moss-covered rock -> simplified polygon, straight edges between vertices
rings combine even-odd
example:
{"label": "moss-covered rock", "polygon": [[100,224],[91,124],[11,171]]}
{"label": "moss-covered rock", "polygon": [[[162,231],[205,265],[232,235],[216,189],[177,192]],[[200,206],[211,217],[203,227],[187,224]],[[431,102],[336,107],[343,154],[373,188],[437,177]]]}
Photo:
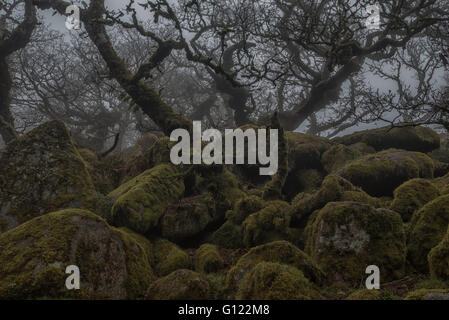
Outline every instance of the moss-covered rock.
{"label": "moss-covered rock", "polygon": [[366,156],[349,163],[339,171],[339,174],[355,185],[360,187],[366,192],[372,196],[380,197],[381,196],[391,196],[394,190],[403,183],[414,178],[433,178],[434,166],[433,161],[426,155],[422,153],[396,150],[390,150]]}
{"label": "moss-covered rock", "polygon": [[315,300],[322,298],[314,285],[307,280],[301,271],[291,266],[269,262],[261,262],[254,267],[244,278],[240,284],[236,297],[240,300]]}
{"label": "moss-covered rock", "polygon": [[[133,236],[130,232],[121,230],[111,227],[102,219],[91,212],[75,209],[69,209],[44,215],[33,219],[5,233],[0,236],[0,299],[57,298],[108,299],[130,299],[142,297],[154,278],[148,254],[151,250],[147,241]],[[65,272],[68,265],[75,265],[79,267],[80,273],[80,290],[66,290],[65,281],[68,276]]]}
{"label": "moss-covered rock", "polygon": [[230,221],[226,221],[221,227],[212,234],[211,239],[212,243],[224,248],[233,249],[239,248],[243,247],[243,231],[241,226],[235,224]]}
{"label": "moss-covered rock", "polygon": [[449,227],[445,236],[440,243],[431,250],[428,256],[429,267],[431,276],[437,278],[443,279],[445,280],[449,280]]}
{"label": "moss-covered rock", "polygon": [[429,128],[418,126],[394,127],[389,126],[385,127],[357,132],[343,137],[335,138],[334,141],[341,144],[350,145],[361,142],[373,147],[377,150],[383,150],[393,148],[422,152],[428,152],[440,148],[440,138],[438,134]]}
{"label": "moss-covered rock", "polygon": [[[379,199],[372,197],[359,188],[354,186],[347,180],[335,174],[329,174],[324,180],[320,189],[312,194],[305,194],[307,193],[298,194],[293,201],[289,211],[292,221],[291,225],[298,228],[303,229],[306,225],[310,216],[314,211],[323,208],[328,202],[345,201],[353,201],[366,203],[380,208],[383,205]],[[299,243],[302,243],[301,247],[303,247],[305,239],[302,234]]]}
{"label": "moss-covered rock", "polygon": [[249,252],[240,258],[227,274],[226,283],[227,290],[234,293],[237,289],[239,284],[249,271],[250,272],[259,262],[273,262],[292,266],[302,271],[306,278],[317,284],[321,284],[324,279],[324,274],[321,270],[312,260],[309,256],[292,244],[286,241],[276,241],[252,248]]}
{"label": "moss-covered rock", "polygon": [[229,210],[226,214],[226,219],[239,226],[248,216],[262,209],[265,205],[265,201],[260,198],[261,197],[255,196],[248,196],[243,198],[242,198],[236,202],[234,210]]}
{"label": "moss-covered rock", "polygon": [[129,180],[137,176],[143,172],[160,163],[154,163],[152,155],[152,148],[154,144],[159,140],[154,134],[148,133],[140,138],[133,147],[125,152],[123,152],[125,160],[123,171],[123,175]]}
{"label": "moss-covered rock", "polygon": [[126,227],[139,233],[145,234],[148,231],[158,226],[160,219],[168,205],[182,198],[185,188],[182,172],[176,167],[170,164],[162,164],[147,171],[119,187],[108,195],[111,199],[115,200],[112,210],[112,220],[114,225],[121,227]]}
{"label": "moss-covered rock", "polygon": [[0,222],[0,233],[10,229],[37,216],[53,211],[69,208],[95,209],[96,192],[84,161],[75,147],[65,125],[58,121],[52,121],[44,124],[11,142],[0,152]]}
{"label": "moss-covered rock", "polygon": [[355,202],[331,202],[310,218],[307,228],[307,240],[306,251],[322,269],[326,274],[329,283],[339,282],[356,288],[366,276],[366,267],[370,265],[377,265],[382,271],[382,281],[390,281],[403,277],[405,272],[406,248],[405,234],[401,217],[395,212],[381,208],[377,209],[369,205]]}
{"label": "moss-covered rock", "polygon": [[158,239],[153,243],[154,261],[154,269],[157,274],[161,276],[165,276],[176,270],[181,269],[191,269],[191,263],[189,255],[175,244],[167,240],[163,239]]}
{"label": "moss-covered rock", "polygon": [[210,244],[203,244],[200,248],[196,250],[193,260],[194,262],[194,266],[196,271],[202,273],[209,273],[216,272],[224,268],[224,261],[220,254],[217,246]]}
{"label": "moss-covered rock", "polygon": [[195,197],[185,198],[178,202],[168,206],[163,215],[160,223],[161,227],[162,237],[170,240],[176,243],[181,243],[198,235],[205,230],[208,225],[213,221],[216,215],[215,212],[215,204],[210,194],[205,194]]}
{"label": "moss-covered rock", "polygon": [[181,269],[173,272],[166,276],[159,279],[150,286],[146,295],[146,298],[152,300],[206,300],[211,298],[211,286],[206,276],[197,273],[190,270]]}
{"label": "moss-covered rock", "polygon": [[326,174],[323,171],[315,169],[300,169],[300,170],[293,172],[289,174],[283,188],[283,194],[286,200],[290,200],[294,198],[299,192],[312,193],[318,190],[320,187]]}
{"label": "moss-covered rock", "polygon": [[428,203],[415,213],[411,220],[410,231],[407,244],[408,250],[408,258],[412,265],[418,270],[425,273],[429,271],[428,267],[427,256],[432,248],[438,245],[446,233],[449,222],[449,195],[445,195],[439,197]]}
{"label": "moss-covered rock", "polygon": [[405,298],[405,300],[449,300],[449,290],[439,289],[421,289],[410,292]]}
{"label": "moss-covered rock", "polygon": [[408,222],[414,213],[426,204],[439,196],[439,190],[435,187],[433,183],[428,180],[422,179],[412,179],[399,186],[394,192],[394,199],[391,205],[391,210],[398,212],[401,216],[404,222]]}
{"label": "moss-covered rock", "polygon": [[322,154],[328,150],[332,145],[328,139],[312,135],[293,132],[284,132],[287,139],[288,150],[288,164],[290,171],[294,171],[298,169],[322,169],[321,158]]}
{"label": "moss-covered rock", "polygon": [[354,292],[349,295],[345,300],[381,300],[382,298],[382,291],[378,290],[374,290],[362,289]]}
{"label": "moss-covered rock", "polygon": [[285,202],[277,200],[275,201],[269,201],[264,208],[246,218],[242,225],[243,231],[243,241],[246,247],[250,247],[277,240],[292,240],[293,231],[290,227],[290,216],[288,213],[289,204]]}
{"label": "moss-covered rock", "polygon": [[334,173],[345,166],[349,162],[353,160],[357,159],[367,154],[374,153],[375,150],[363,143],[359,143],[359,144],[348,146],[342,144],[334,145],[323,154],[321,161],[323,165],[325,170],[329,173]]}

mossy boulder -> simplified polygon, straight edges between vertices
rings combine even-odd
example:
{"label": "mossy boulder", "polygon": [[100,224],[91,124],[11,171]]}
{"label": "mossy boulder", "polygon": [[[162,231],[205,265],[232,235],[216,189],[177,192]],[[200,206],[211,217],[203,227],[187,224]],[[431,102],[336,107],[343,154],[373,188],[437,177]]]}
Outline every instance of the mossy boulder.
{"label": "mossy boulder", "polygon": [[[303,193],[298,194],[293,200],[289,212],[292,220],[291,225],[295,227],[303,229],[306,225],[310,216],[314,211],[323,208],[328,202],[347,201],[353,201],[366,203],[378,207],[382,206],[381,201],[378,199],[370,196],[359,188],[354,186],[347,180],[335,174],[329,174],[324,180],[319,190],[311,194]],[[303,247],[305,240],[301,234],[300,244],[301,242]]]}
{"label": "mossy boulder", "polygon": [[445,235],[449,224],[449,195],[445,195],[439,197],[428,203],[415,213],[410,224],[410,231],[407,244],[408,250],[408,258],[412,265],[418,270],[425,273],[429,271],[428,267],[427,256],[432,248],[438,245]]}
{"label": "mossy boulder", "polygon": [[449,290],[441,289],[421,289],[410,292],[405,298],[405,300],[449,300]]}
{"label": "mossy boulder", "polygon": [[357,159],[367,154],[375,153],[375,150],[363,143],[359,143],[355,145],[347,146],[342,144],[334,145],[323,154],[321,161],[323,165],[325,170],[329,173],[334,173],[345,166],[349,162],[353,160]]}
{"label": "mossy boulder", "polygon": [[372,196],[378,197],[385,196],[392,196],[394,190],[403,183],[414,178],[433,178],[434,166],[433,161],[426,155],[422,153],[396,150],[389,150],[378,153],[369,155],[349,163],[339,171],[339,174],[353,184],[360,187],[366,192]]}
{"label": "mossy boulder", "polygon": [[247,218],[245,220],[242,225],[243,235],[243,241],[246,247],[250,247],[277,240],[292,240],[295,231],[290,228],[290,216],[288,213],[289,204],[282,201],[274,200],[276,201],[268,201],[264,208],[252,214]]}
{"label": "mossy boulder", "polygon": [[146,299],[153,300],[206,300],[211,298],[211,286],[206,276],[190,270],[181,269],[171,273],[168,275],[155,281],[149,288],[146,295]]}
{"label": "mossy boulder", "polygon": [[318,266],[314,263],[310,257],[291,243],[286,241],[275,241],[259,246],[253,248],[238,260],[236,264],[230,270],[227,275],[226,282],[227,290],[230,292],[235,292],[243,279],[256,265],[262,262],[273,262],[292,266],[302,271],[309,280],[317,284],[322,284],[325,277],[324,274]]}
{"label": "mossy boulder", "polygon": [[43,214],[50,212],[68,208],[94,209],[97,198],[95,189],[85,163],[73,143],[66,127],[61,121],[51,121],[42,125],[9,143],[0,153],[0,233],[15,227],[26,221]]}
{"label": "mossy boulder", "polygon": [[114,202],[112,209],[112,220],[114,225],[121,227],[126,227],[139,233],[144,234],[151,229],[156,228],[159,224],[160,219],[168,205],[181,199],[185,190],[183,175],[181,171],[176,167],[170,164],[162,164],[147,171],[117,188],[108,195]]}
{"label": "mossy boulder", "polygon": [[255,196],[245,196],[236,202],[234,210],[229,210],[226,214],[226,219],[237,225],[242,224],[245,219],[252,214],[262,209],[265,205],[265,201],[260,198],[261,197]]}
{"label": "mossy boulder", "polygon": [[211,273],[216,272],[224,268],[224,261],[220,254],[218,247],[214,245],[210,244],[203,244],[200,248],[196,250],[193,260],[194,262],[194,266],[196,271],[202,273]]}
{"label": "mossy boulder", "polygon": [[[110,226],[100,217],[88,211],[73,209],[68,209],[37,217],[5,233],[0,236],[0,299],[74,298],[87,299],[133,299],[143,297],[148,287],[154,279],[148,253],[152,251],[147,240],[132,236],[129,231],[120,230]],[[80,273],[80,290],[66,290],[65,281],[68,276],[65,272],[68,265],[75,265],[79,267]]]}
{"label": "mossy boulder", "polygon": [[155,272],[160,276],[165,276],[176,270],[181,269],[191,269],[191,261],[189,255],[179,247],[175,244],[167,240],[163,239],[158,239],[153,242],[154,261],[153,263]]}
{"label": "mossy boulder", "polygon": [[285,137],[287,138],[288,152],[288,164],[290,171],[294,171],[296,169],[322,169],[321,158],[322,154],[328,150],[332,145],[328,139],[312,135],[294,132],[285,132]]}
{"label": "mossy boulder", "polygon": [[446,234],[440,243],[431,250],[428,256],[429,267],[431,276],[437,278],[445,280],[449,280],[449,227]]}
{"label": "mossy boulder", "polygon": [[162,217],[160,222],[162,237],[170,240],[176,243],[182,243],[183,241],[191,239],[201,234],[211,222],[215,221],[215,204],[211,195],[206,194],[194,197],[185,198],[176,203],[168,205]]}
{"label": "mossy boulder", "polygon": [[433,183],[428,180],[422,179],[412,179],[399,186],[394,192],[394,199],[391,205],[391,210],[398,212],[401,216],[404,222],[409,222],[413,214],[427,203],[433,200],[439,196],[439,191]]}
{"label": "mossy boulder", "polygon": [[236,297],[239,300],[317,300],[322,298],[314,285],[308,281],[301,271],[291,266],[269,262],[261,262],[254,267],[244,278],[240,284]]}
{"label": "mossy boulder", "polygon": [[317,191],[320,187],[326,174],[325,172],[320,170],[314,169],[300,169],[300,170],[290,173],[287,178],[283,187],[282,192],[285,197],[285,199],[290,200],[294,198],[299,192],[311,193]]}
{"label": "mossy boulder", "polygon": [[385,209],[373,207],[369,205],[355,202],[333,202],[328,204],[314,215],[310,219],[306,229],[307,238],[306,251],[322,269],[326,274],[329,283],[337,282],[354,287],[358,286],[365,277],[366,266],[377,265],[382,271],[382,281],[388,282],[403,277],[405,273],[406,249],[406,238],[401,217],[398,213]]}
{"label": "mossy boulder", "polygon": [[128,180],[133,178],[155,165],[152,160],[152,147],[158,140],[157,136],[151,133],[147,133],[137,140],[136,144],[132,147],[124,152],[123,153],[125,161],[122,175]]}
{"label": "mossy boulder", "polygon": [[388,126],[385,127],[357,132],[343,137],[336,138],[332,141],[346,145],[351,145],[359,142],[363,142],[379,151],[391,148],[402,149],[411,151],[428,152],[440,148],[440,138],[438,134],[431,129],[425,127],[417,126],[394,127]]}
{"label": "mossy boulder", "polygon": [[214,232],[211,237],[211,242],[221,247],[231,249],[235,249],[243,247],[243,229],[241,225],[236,225],[230,221],[226,221],[223,225],[219,227],[219,229]]}

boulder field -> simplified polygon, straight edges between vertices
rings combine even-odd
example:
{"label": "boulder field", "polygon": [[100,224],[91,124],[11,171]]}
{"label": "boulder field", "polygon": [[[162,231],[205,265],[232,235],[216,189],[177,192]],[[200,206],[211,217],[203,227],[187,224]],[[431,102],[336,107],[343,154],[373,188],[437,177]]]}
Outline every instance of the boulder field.
{"label": "boulder field", "polygon": [[[105,157],[74,143],[65,124],[51,120],[9,143],[0,154],[0,299],[270,299],[293,300],[338,299],[361,300],[402,299],[414,300],[449,299],[449,164],[445,162],[438,134],[426,127],[380,128],[331,139],[293,132],[281,132],[279,171],[274,177],[259,177],[257,165],[241,166],[173,165],[170,161],[170,139],[147,134],[131,148]],[[377,266],[380,273],[380,290],[366,290],[367,266]],[[80,275],[79,290],[69,290],[66,286],[69,266],[78,268]]]}

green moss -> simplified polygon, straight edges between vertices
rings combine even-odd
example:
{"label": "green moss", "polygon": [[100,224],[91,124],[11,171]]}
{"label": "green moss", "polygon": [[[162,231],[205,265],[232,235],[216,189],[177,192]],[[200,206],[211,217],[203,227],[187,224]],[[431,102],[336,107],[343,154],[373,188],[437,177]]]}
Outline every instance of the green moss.
{"label": "green moss", "polygon": [[409,221],[414,213],[426,204],[439,196],[439,191],[430,181],[423,179],[413,179],[408,181],[397,188],[394,192],[394,199],[391,205],[391,209],[399,213],[405,222]]}
{"label": "green moss", "polygon": [[250,215],[262,209],[266,202],[257,196],[248,196],[243,198],[242,198],[236,202],[234,210],[229,210],[226,214],[226,218],[233,223],[239,225]]}
{"label": "green moss", "polygon": [[414,267],[418,270],[425,273],[429,271],[428,267],[427,256],[432,248],[438,245],[445,235],[449,221],[449,195],[445,195],[439,197],[428,203],[415,213],[411,220],[410,231],[407,244],[408,250],[408,258]]}
{"label": "green moss", "polygon": [[378,290],[373,290],[364,289],[353,292],[344,300],[381,300],[382,298],[382,291]]}
{"label": "green moss", "polygon": [[155,282],[149,287],[146,298],[152,300],[198,300],[209,299],[211,296],[211,286],[206,276],[200,274],[189,270],[182,269],[172,272],[167,276],[160,279]]}
{"label": "green moss", "polygon": [[303,300],[320,299],[321,296],[314,286],[306,279],[301,271],[291,266],[269,262],[261,262],[254,267],[245,277],[241,283],[236,297],[240,300]]}
{"label": "green moss", "polygon": [[399,279],[404,276],[406,252],[405,234],[401,218],[397,213],[384,209],[376,209],[369,205],[353,202],[336,202],[328,204],[312,216],[306,229],[307,238],[306,251],[326,273],[329,284],[336,281],[356,288],[366,276],[365,271],[367,266],[376,264],[382,271],[382,280],[386,281]]}
{"label": "green moss", "polygon": [[238,284],[242,281],[246,274],[260,262],[273,262],[290,265],[302,271],[307,278],[317,284],[321,284],[324,279],[324,274],[321,270],[312,260],[309,256],[292,244],[286,241],[277,241],[252,248],[250,251],[240,258],[227,274],[226,285],[228,292],[234,292],[237,290]]}
{"label": "green moss", "polygon": [[191,269],[191,262],[188,254],[181,249],[176,245],[167,240],[163,239],[158,239],[153,243],[154,261],[154,267],[157,274],[161,276],[165,276],[176,270],[181,269]]}
{"label": "green moss", "polygon": [[[67,298],[100,299],[109,298],[132,299],[143,297],[146,289],[154,279],[145,245],[136,241],[127,233],[111,227],[102,219],[91,212],[74,209],[69,209],[44,215],[31,220],[1,235],[0,240],[0,298],[5,299],[50,298]],[[79,267],[81,275],[80,290],[70,291],[65,288],[65,268],[70,265],[75,265]]]}
{"label": "green moss", "polygon": [[350,147],[340,144],[333,146],[323,154],[321,160],[325,169],[329,173],[334,173],[345,166],[349,162],[358,158],[366,154],[372,152],[366,152],[367,150],[361,146],[354,147]]}
{"label": "green moss", "polygon": [[423,280],[419,282],[415,285],[415,289],[449,289],[449,281],[444,281],[440,279],[432,278],[424,280]]}
{"label": "green moss", "polygon": [[360,187],[366,192],[372,196],[391,196],[395,188],[407,181],[414,178],[433,178],[433,162],[427,155],[418,153],[394,150],[390,150],[366,156],[347,164],[341,171],[341,175],[355,185]]}
{"label": "green moss", "polygon": [[277,240],[291,240],[290,219],[288,212],[288,203],[276,200],[278,201],[269,201],[262,210],[252,214],[247,218],[245,220],[242,225],[243,231],[243,241],[246,247],[250,247],[261,244]]}
{"label": "green moss", "polygon": [[50,121],[29,132],[8,144],[5,149],[0,155],[1,164],[0,171],[0,218],[3,218],[3,230],[12,228],[37,216],[53,211],[69,208],[75,208],[94,209],[97,195],[84,161],[73,144],[68,131],[64,124],[58,121]]}
{"label": "green moss", "polygon": [[420,289],[410,292],[405,298],[405,300],[447,300],[449,297],[449,290],[435,289]]}
{"label": "green moss", "polygon": [[205,273],[209,273],[216,272],[220,270],[224,267],[224,261],[220,254],[217,246],[209,244],[203,244],[200,248],[196,250],[194,257],[194,264],[196,272]]}
{"label": "green moss", "polygon": [[440,243],[431,250],[428,256],[429,265],[430,273],[432,277],[438,278],[446,280],[449,280],[449,227],[445,236]]}
{"label": "green moss", "polygon": [[377,150],[383,150],[391,148],[402,149],[412,151],[429,152],[440,147],[440,138],[437,133],[430,129],[425,127],[416,126],[400,127],[391,128],[390,126],[358,132],[350,135],[334,139],[338,143],[349,145],[362,142],[373,147]]}
{"label": "green moss", "polygon": [[278,168],[276,174],[273,175],[272,180],[265,184],[263,198],[265,200],[282,200],[283,198],[282,192],[286,181],[289,169],[288,166],[288,150],[287,139],[281,126],[279,121],[277,112],[275,112],[271,120],[270,129],[277,129],[279,134],[277,144],[278,142]]}
{"label": "green moss", "polygon": [[220,228],[213,233],[211,240],[212,243],[224,248],[239,248],[243,247],[243,234],[242,227],[234,224],[230,221],[226,221]]}
{"label": "green moss", "polygon": [[112,209],[112,218],[114,225],[121,227],[127,227],[139,233],[144,233],[153,228],[157,227],[160,218],[164,212],[168,204],[178,200],[183,196],[185,189],[183,179],[183,174],[174,166],[170,164],[163,164],[146,171],[142,174],[126,183],[115,190],[108,195],[111,199],[116,199]]}

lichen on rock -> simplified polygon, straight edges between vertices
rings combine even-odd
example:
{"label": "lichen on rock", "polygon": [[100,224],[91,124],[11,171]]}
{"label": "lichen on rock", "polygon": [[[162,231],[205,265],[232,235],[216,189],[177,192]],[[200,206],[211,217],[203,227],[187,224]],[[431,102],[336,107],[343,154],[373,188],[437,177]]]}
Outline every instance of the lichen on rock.
{"label": "lichen on rock", "polygon": [[377,265],[382,271],[382,281],[391,281],[403,277],[405,273],[406,250],[405,233],[401,217],[396,213],[387,209],[375,208],[369,205],[355,202],[331,202],[311,217],[306,228],[307,241],[306,246],[306,251],[322,269],[326,274],[329,283],[337,282],[353,287],[358,286],[365,277],[365,269],[370,265]]}

